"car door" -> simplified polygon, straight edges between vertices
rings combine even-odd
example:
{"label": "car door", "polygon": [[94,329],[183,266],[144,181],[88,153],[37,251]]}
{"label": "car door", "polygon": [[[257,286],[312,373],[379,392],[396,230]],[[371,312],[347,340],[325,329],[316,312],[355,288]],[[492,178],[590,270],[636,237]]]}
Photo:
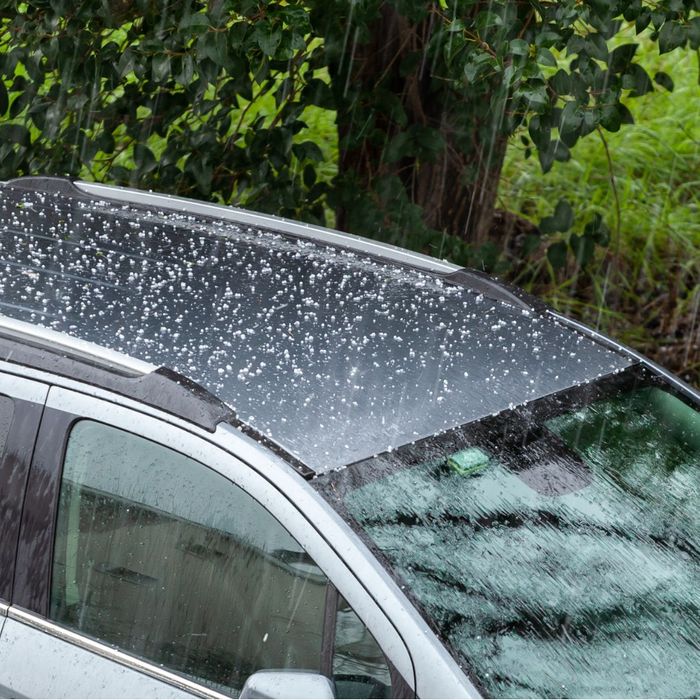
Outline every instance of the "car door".
{"label": "car door", "polygon": [[[157,697],[237,695],[250,674],[263,669],[303,669],[332,677],[339,697],[387,697],[408,695],[414,682],[409,653],[376,604],[347,572],[328,545],[269,481],[209,441],[180,425],[74,391],[56,387],[50,391],[32,465],[20,537],[14,595],[0,643],[0,661],[6,693],[29,696],[150,696]],[[383,650],[356,610],[382,629]]]}

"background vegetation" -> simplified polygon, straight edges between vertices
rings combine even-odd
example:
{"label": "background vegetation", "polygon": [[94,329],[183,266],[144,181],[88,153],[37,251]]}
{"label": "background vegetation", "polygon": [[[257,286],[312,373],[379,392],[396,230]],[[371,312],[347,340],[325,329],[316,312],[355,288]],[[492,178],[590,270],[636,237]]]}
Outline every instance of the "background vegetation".
{"label": "background vegetation", "polygon": [[[612,240],[608,248],[598,248],[589,264],[582,269],[570,256],[564,265],[556,269],[546,255],[543,241],[520,262],[513,260],[507,275],[515,282],[547,298],[558,309],[602,329],[660,362],[700,387],[700,56],[679,49],[661,56],[656,46],[645,44],[639,60],[650,73],[665,70],[675,82],[675,91],[645,95],[629,105],[636,123],[606,137],[616,186],[611,187],[608,155],[600,139],[587,139],[574,147],[571,161],[559,164],[545,176],[535,161],[524,159],[524,148],[515,137],[511,142],[499,193],[499,206],[537,223],[551,213],[552,203],[564,198],[570,201],[578,223],[592,213],[599,213],[610,224]],[[569,234],[555,233],[543,239],[551,241],[565,239]],[[619,198],[619,235],[616,230]]]}
{"label": "background vegetation", "polygon": [[700,0],[565,1],[384,0],[82,0],[0,1],[0,179],[26,174],[61,174],[221,201],[340,227],[492,271],[547,297],[554,305],[620,337],[696,382],[700,381],[700,283],[698,189],[700,156],[697,118],[699,99]]}

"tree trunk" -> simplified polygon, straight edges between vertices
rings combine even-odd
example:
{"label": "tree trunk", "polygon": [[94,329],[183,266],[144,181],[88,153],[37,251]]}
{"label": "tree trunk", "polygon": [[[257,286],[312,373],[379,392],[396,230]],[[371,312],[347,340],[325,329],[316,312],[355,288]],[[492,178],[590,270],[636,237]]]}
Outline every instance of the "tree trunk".
{"label": "tree trunk", "polygon": [[[431,55],[429,45],[437,24],[443,21],[434,11],[415,23],[400,14],[392,3],[377,3],[374,21],[367,22],[368,36],[360,22],[350,11],[341,43],[337,24],[327,27],[326,36],[332,85],[336,102],[340,149],[339,180],[345,179],[361,191],[373,193],[371,201],[381,208],[388,227],[401,207],[395,196],[382,199],[380,183],[400,181],[407,202],[420,208],[420,217],[424,226],[434,231],[450,233],[476,245],[488,241],[507,140],[502,131],[503,109],[489,104],[489,95],[470,95],[469,86],[459,87],[436,67],[440,61]],[[337,204],[337,223],[340,228],[366,234],[371,232],[357,230],[361,214],[349,191]],[[396,145],[403,140],[414,146],[411,153],[398,157]],[[421,148],[421,142],[427,142],[428,148]]]}

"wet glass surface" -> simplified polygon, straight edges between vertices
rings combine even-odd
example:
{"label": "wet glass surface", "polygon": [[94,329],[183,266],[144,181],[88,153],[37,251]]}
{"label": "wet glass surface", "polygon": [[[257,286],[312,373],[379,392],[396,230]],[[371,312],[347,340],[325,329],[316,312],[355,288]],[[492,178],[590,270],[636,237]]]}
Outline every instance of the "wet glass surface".
{"label": "wet glass surface", "polygon": [[475,682],[491,696],[566,697],[697,697],[700,693],[700,551],[700,412],[657,381],[630,373],[604,382],[589,391],[541,400],[525,410],[513,411],[314,480],[318,488],[353,524],[390,567]]}
{"label": "wet glass surface", "polygon": [[332,664],[332,673],[336,698],[393,698],[391,675],[385,656],[374,638],[342,596],[338,596],[335,625],[335,643]]}
{"label": "wet glass surface", "polygon": [[228,402],[241,417],[319,472],[340,466],[622,368],[630,361],[557,324],[553,319],[515,308],[419,272],[379,263],[347,252],[245,226],[181,214],[2,188],[0,204],[0,313],[41,324],[178,371],[194,379]]}
{"label": "wet glass surface", "polygon": [[[50,619],[227,694],[237,694],[250,675],[262,669],[293,669],[328,673],[336,684],[336,697],[377,698],[392,697],[392,683],[387,661],[368,629],[343,598],[333,599],[334,626],[324,629],[327,624],[328,579],[295,539],[257,502],[217,473],[173,450],[104,424],[84,420],[77,423],[70,433],[62,478],[52,576]],[[327,655],[329,668],[321,668]]]}
{"label": "wet glass surface", "polygon": [[99,423],[80,421],[72,430],[67,449],[61,490],[53,566],[50,618],[60,623],[228,694],[236,694],[251,674],[264,668],[320,670],[327,578],[285,529],[252,498],[212,470],[161,445]]}

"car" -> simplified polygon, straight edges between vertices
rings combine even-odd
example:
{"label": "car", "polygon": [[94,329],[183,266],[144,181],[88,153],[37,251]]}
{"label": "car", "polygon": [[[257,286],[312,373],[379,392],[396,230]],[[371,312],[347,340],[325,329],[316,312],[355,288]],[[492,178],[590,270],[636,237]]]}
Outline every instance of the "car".
{"label": "car", "polygon": [[182,198],[58,178],[26,177],[0,185],[0,695],[45,697],[258,697],[696,696],[700,691],[700,508],[700,394],[639,354],[493,278],[427,256],[311,225]]}

